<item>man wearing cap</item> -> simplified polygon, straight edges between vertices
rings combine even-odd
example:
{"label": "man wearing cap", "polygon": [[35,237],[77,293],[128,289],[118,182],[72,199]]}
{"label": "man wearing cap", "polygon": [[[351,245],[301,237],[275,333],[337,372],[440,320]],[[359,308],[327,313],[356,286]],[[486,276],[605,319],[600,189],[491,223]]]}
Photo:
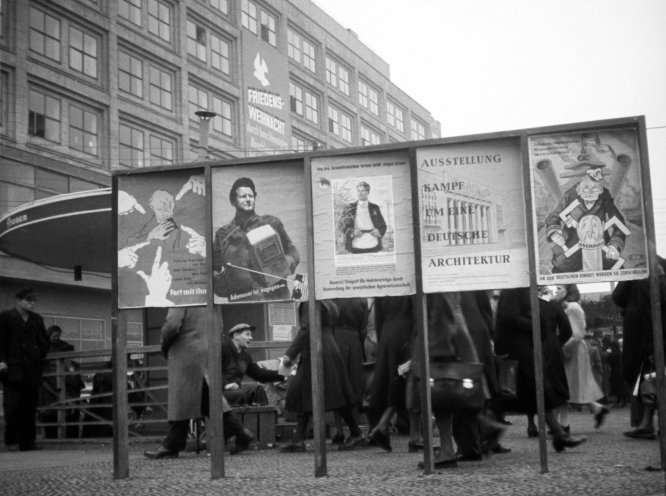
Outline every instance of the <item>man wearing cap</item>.
{"label": "man wearing cap", "polygon": [[255,362],[247,350],[253,338],[252,333],[256,327],[243,323],[236,325],[229,330],[228,335],[223,338],[222,347],[222,369],[224,394],[231,405],[265,405],[269,402],[262,386],[242,384],[243,377],[246,375],[260,383],[283,381],[284,377],[275,371],[262,368]]}
{"label": "man wearing cap", "polygon": [[0,312],[0,380],[4,386],[3,403],[5,423],[4,443],[11,452],[17,450],[24,451],[38,449],[35,444],[36,434],[36,412],[38,404],[39,388],[42,381],[43,361],[49,349],[49,340],[42,317],[33,311],[36,303],[36,292],[31,288],[23,288],[15,294],[16,306],[12,309]]}
{"label": "man wearing cap", "polygon": [[257,194],[254,182],[249,178],[243,177],[234,181],[229,194],[229,201],[236,210],[236,214],[230,223],[217,230],[215,234],[213,257],[214,276],[214,291],[216,295],[234,301],[287,300],[292,298],[287,283],[287,277],[293,274],[300,261],[300,254],[286,232],[280,219],[271,215],[259,215],[254,211]]}
{"label": "man wearing cap", "polygon": [[570,170],[559,175],[563,178],[580,177],[579,182],[573,187],[566,191],[556,206],[545,219],[546,237],[553,245],[553,273],[608,270],[621,268],[624,260],[619,256],[625,245],[626,236],[631,233],[625,223],[624,217],[615,204],[610,192],[604,185],[604,176],[609,174],[605,169],[605,164],[581,155],[576,163],[566,166]]}
{"label": "man wearing cap", "polygon": [[[189,428],[189,420],[209,415],[208,364],[208,352],[210,345],[211,330],[207,327],[207,307],[179,307],[169,309],[164,323],[161,329],[161,346],[163,353],[167,358],[168,370],[168,414],[169,426],[167,435],[158,449],[144,452],[144,456],[151,459],[176,458],[185,447]],[[234,454],[246,450],[254,439],[254,434],[244,427],[223,396],[223,429],[225,440],[235,436],[235,447],[230,453]]]}

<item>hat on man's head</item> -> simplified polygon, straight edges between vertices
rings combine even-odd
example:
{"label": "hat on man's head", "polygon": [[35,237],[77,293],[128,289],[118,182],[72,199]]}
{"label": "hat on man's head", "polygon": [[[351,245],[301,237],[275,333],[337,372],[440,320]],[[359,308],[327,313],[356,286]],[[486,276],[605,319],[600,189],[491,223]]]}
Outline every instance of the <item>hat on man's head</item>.
{"label": "hat on man's head", "polygon": [[248,330],[253,331],[256,329],[256,326],[252,326],[248,324],[242,323],[240,323],[231,328],[227,333],[229,337],[234,337],[232,336],[236,333],[241,332]]}
{"label": "hat on man's head", "polygon": [[35,298],[37,295],[36,291],[33,288],[29,287],[25,287],[20,290],[15,294],[15,298],[18,300],[25,300]]}
{"label": "hat on man's head", "polygon": [[241,187],[247,187],[251,189],[256,198],[256,191],[254,182],[249,178],[245,177],[241,177],[234,182],[230,190],[229,195],[229,200],[232,205],[236,204],[235,203],[236,197],[236,190]]}

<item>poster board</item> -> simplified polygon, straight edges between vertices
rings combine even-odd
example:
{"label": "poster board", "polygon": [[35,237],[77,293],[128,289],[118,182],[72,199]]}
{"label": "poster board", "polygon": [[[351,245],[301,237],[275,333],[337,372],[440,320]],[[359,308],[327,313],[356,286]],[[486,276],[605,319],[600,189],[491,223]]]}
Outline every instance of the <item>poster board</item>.
{"label": "poster board", "polygon": [[117,254],[118,308],[163,307],[201,305],[206,304],[207,290],[205,204],[204,169],[182,169],[118,177]]}
{"label": "poster board", "polygon": [[359,297],[408,295],[415,294],[414,256],[409,164],[409,155],[403,152],[345,155],[312,158],[311,162],[313,203],[312,207],[314,228],[316,299]]}
{"label": "poster board", "polygon": [[419,195],[418,205],[421,241],[421,262],[424,293],[481,289],[495,289],[529,286],[529,273],[520,139],[508,139],[449,144],[416,149],[416,159]]}
{"label": "poster board", "polygon": [[220,167],[212,169],[212,188],[213,256],[212,265],[214,300],[215,304],[302,300],[307,299],[307,277],[308,267],[306,246],[305,211],[305,182],[302,161],[260,164],[248,164],[241,167]]}
{"label": "poster board", "polygon": [[616,129],[590,130],[547,134],[529,137],[529,148],[532,195],[535,207],[533,213],[538,269],[537,284],[562,284],[628,280],[648,277],[648,256],[643,195],[644,187],[641,178],[641,158],[636,128],[620,127]]}

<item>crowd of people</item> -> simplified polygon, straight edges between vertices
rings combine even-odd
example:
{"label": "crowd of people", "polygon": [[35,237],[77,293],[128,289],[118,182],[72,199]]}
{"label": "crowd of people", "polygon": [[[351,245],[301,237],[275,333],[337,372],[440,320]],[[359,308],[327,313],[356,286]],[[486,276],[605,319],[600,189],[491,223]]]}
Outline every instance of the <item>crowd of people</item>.
{"label": "crowd of people", "polygon": [[[454,364],[481,364],[480,384],[482,403],[474,406],[433,400],[432,411],[439,437],[435,455],[435,468],[454,468],[461,462],[482,460],[485,454],[512,452],[499,441],[510,424],[505,414],[527,414],[529,437],[539,436],[534,419],[537,407],[531,297],[529,288],[428,294],[425,314],[430,377]],[[411,453],[424,450],[420,392],[423,367],[419,350],[415,296],[335,299],[320,302],[324,410],[336,414],[336,434],[332,441],[341,451],[372,447],[392,452],[391,436],[399,424],[409,437],[407,448]],[[612,294],[613,302],[623,311],[623,341],[589,332],[577,286],[538,287],[546,423],[556,452],[578,447],[587,439],[572,432],[567,416],[571,408],[589,408],[592,426],[600,428],[611,411],[611,398],[617,408],[631,401],[632,429],[624,433],[628,438],[655,439],[656,395],[649,280],[619,282]],[[231,406],[265,404],[269,401],[261,384],[246,385],[246,375],[259,383],[284,383],[290,375],[284,408],[297,417],[293,438],[282,443],[280,452],[303,452],[313,409],[309,311],[307,303],[299,305],[299,331],[280,362],[287,373],[261,368],[248,352],[254,326],[243,323],[233,325],[225,334],[222,347],[224,431],[226,441],[236,438],[232,454],[249,449],[256,435],[239,420]],[[34,310],[37,294],[28,287],[16,293],[16,308],[0,313],[0,377],[4,387],[5,446],[26,451],[36,447],[35,419],[40,386],[53,389],[52,379],[42,380],[47,351],[70,351],[72,347],[60,339],[61,328],[45,329],[43,320]],[[205,307],[170,308],[162,328],[161,345],[168,364],[168,434],[159,448],[144,452],[147,458],[174,458],[184,449],[191,419],[208,416],[208,318]],[[508,396],[500,387],[497,370],[498,357],[517,361],[516,393]],[[666,297],[665,260],[659,259],[662,306]],[[79,381],[66,386],[78,394],[82,385]],[[360,427],[367,420],[367,435]],[[295,376],[288,372],[297,363]]]}

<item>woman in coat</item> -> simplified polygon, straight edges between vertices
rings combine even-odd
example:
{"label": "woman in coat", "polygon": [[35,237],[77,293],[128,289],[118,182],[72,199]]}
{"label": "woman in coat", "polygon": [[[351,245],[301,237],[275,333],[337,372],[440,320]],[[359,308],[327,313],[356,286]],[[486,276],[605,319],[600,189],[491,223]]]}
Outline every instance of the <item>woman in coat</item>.
{"label": "woman in coat", "polygon": [[[369,416],[376,420],[375,425],[369,435],[369,439],[374,441],[376,445],[387,451],[391,451],[390,439],[388,426],[393,415],[398,409],[405,407],[405,395],[406,383],[405,378],[398,373],[398,367],[410,359],[410,342],[415,320],[413,301],[410,296],[390,296],[375,299],[375,327],[378,331],[378,341],[377,358],[374,375],[370,387],[368,403]],[[409,445],[410,451],[416,451],[421,444],[414,440],[415,433],[411,432]],[[410,419],[410,432],[414,423],[414,419]]]}
{"label": "woman in coat", "polygon": [[[602,389],[594,375],[590,355],[589,345],[585,338],[586,329],[585,314],[580,302],[580,292],[575,284],[556,285],[553,297],[554,301],[560,302],[572,328],[572,336],[563,346],[565,370],[569,387],[570,402],[577,404],[587,404],[594,416],[595,428],[600,428],[610,410],[598,401],[604,397]],[[568,414],[568,404],[559,410],[559,422],[566,431],[569,427]]]}
{"label": "woman in coat", "polygon": [[[532,317],[529,287],[503,290],[498,303],[495,348],[497,354],[507,354],[510,358],[518,361],[516,410],[532,415],[537,412],[534,349],[532,334]],[[540,288],[539,304],[543,368],[543,382],[546,422],[553,435],[553,445],[556,451],[562,451],[567,447],[574,447],[585,441],[585,437],[575,437],[563,431],[556,418],[556,410],[568,402],[569,396],[561,344],[571,338],[571,327],[560,305],[543,298],[548,294],[547,288]],[[559,337],[556,331],[559,327]]]}
{"label": "woman in coat", "polygon": [[[323,300],[321,304],[321,343],[324,374],[324,411],[337,411],[349,428],[350,436],[340,445],[340,449],[352,449],[364,443],[365,439],[354,417],[351,406],[355,404],[356,398],[348,376],[345,363],[333,335],[339,315],[338,306],[332,300]],[[299,355],[300,359],[296,374],[288,389],[285,401],[285,409],[298,413],[297,427],[293,440],[281,448],[281,452],[305,452],[304,440],[309,420],[313,410],[308,303],[302,303],[299,307],[299,315],[301,327],[297,335],[283,357],[283,364],[289,368]]]}

